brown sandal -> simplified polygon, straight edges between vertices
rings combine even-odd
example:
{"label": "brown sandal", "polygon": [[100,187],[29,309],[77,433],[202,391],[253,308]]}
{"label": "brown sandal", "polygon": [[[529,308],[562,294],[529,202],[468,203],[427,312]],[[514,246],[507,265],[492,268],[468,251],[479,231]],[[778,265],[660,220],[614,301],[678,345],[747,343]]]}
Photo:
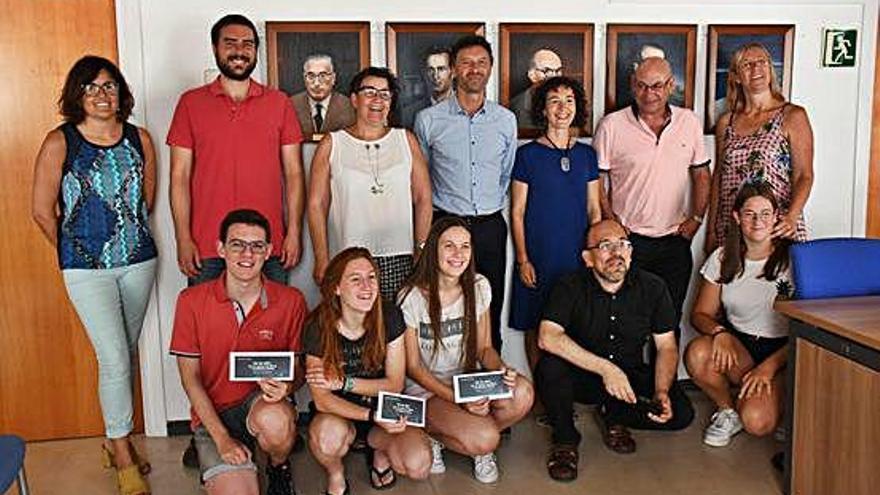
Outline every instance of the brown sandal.
{"label": "brown sandal", "polygon": [[604,444],[613,451],[619,454],[630,454],[636,452],[636,444],[628,429],[621,425],[610,425],[602,431]]}
{"label": "brown sandal", "polygon": [[547,462],[547,468],[549,476],[554,480],[564,482],[569,482],[575,480],[578,474],[578,464],[579,456],[577,446],[560,444],[552,446]]}

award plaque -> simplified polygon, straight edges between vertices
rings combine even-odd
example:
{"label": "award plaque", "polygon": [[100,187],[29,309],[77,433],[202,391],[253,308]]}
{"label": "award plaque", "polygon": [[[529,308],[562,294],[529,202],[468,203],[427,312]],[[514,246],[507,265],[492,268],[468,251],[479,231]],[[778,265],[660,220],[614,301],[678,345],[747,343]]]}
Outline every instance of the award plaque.
{"label": "award plaque", "polygon": [[426,400],[422,398],[380,391],[378,399],[378,407],[376,413],[376,420],[384,422],[397,422],[402,415],[406,418],[406,424],[418,427],[425,427]]}
{"label": "award plaque", "polygon": [[504,383],[503,378],[504,372],[500,371],[492,371],[457,375],[453,377],[453,383],[455,402],[460,403],[474,402],[486,398],[491,400],[500,399],[505,399],[513,397],[513,391]]}
{"label": "award plaque", "polygon": [[294,374],[294,353],[289,351],[282,351],[278,352],[230,352],[229,357],[229,381],[259,381],[265,378],[269,378],[282,381],[292,381]]}

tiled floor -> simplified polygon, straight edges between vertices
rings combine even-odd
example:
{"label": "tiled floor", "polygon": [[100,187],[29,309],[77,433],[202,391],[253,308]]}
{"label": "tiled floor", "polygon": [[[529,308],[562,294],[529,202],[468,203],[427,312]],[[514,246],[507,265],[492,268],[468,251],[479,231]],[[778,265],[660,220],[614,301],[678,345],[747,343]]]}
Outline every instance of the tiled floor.
{"label": "tiled floor", "polygon": [[[531,417],[515,427],[512,436],[505,440],[498,452],[502,473],[501,480],[494,486],[481,485],[472,478],[470,460],[455,454],[446,453],[447,472],[443,475],[434,475],[424,484],[402,479],[389,495],[426,495],[453,494],[457,495],[486,494],[503,490],[506,495],[562,494],[617,495],[642,494],[756,495],[781,493],[781,478],[770,465],[769,458],[781,445],[770,438],[756,439],[742,432],[728,448],[714,449],[701,444],[701,432],[710,412],[710,405],[702,394],[691,393],[698,410],[698,419],[685,431],[673,433],[635,432],[639,452],[628,456],[617,455],[605,449],[591,415],[587,410],[582,411],[579,426],[585,437],[580,449],[581,460],[578,480],[568,484],[557,483],[547,477],[544,461],[549,439],[549,430],[539,427]],[[31,492],[36,495],[67,494],[111,495],[115,493],[113,472],[101,468],[99,458],[100,438],[29,443],[26,464]],[[136,442],[154,467],[149,479],[155,495],[197,494],[200,490],[196,471],[181,468],[180,458],[188,437],[138,438]],[[308,454],[297,454],[294,468],[297,491],[302,495],[316,495],[324,491],[324,473]],[[362,454],[350,454],[346,463],[353,494],[377,493],[369,488]],[[14,487],[7,495],[16,494]]]}

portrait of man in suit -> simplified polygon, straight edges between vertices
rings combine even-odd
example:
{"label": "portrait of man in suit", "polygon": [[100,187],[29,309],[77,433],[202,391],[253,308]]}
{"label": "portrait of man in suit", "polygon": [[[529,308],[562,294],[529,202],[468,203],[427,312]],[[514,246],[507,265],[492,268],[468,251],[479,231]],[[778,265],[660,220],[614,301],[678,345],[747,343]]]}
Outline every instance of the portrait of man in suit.
{"label": "portrait of man in suit", "polygon": [[422,92],[418,98],[406,104],[401,108],[400,117],[400,123],[403,127],[411,129],[417,113],[422,110],[446,99],[451,94],[453,76],[450,63],[450,54],[447,47],[433,46],[425,53],[422,77],[426,91]]}
{"label": "portrait of man in suit", "polygon": [[563,65],[561,57],[554,50],[543,48],[534,52],[531,58],[527,75],[530,85],[524,90],[511,98],[509,108],[516,115],[519,128],[535,128],[536,126],[531,116],[531,104],[533,91],[545,80],[552,77],[563,75]]}
{"label": "portrait of man in suit", "polygon": [[312,54],[305,59],[303,66],[303,78],[305,85],[305,90],[295,94],[291,98],[304,136],[308,139],[317,139],[316,135],[334,131],[352,125],[355,119],[355,113],[347,97],[335,91],[336,77],[332,57],[326,54]]}

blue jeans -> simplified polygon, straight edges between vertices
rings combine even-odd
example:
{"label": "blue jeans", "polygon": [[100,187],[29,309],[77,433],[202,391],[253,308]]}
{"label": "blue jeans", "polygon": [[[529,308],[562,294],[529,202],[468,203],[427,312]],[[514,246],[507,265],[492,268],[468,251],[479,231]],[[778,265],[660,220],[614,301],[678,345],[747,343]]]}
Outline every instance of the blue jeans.
{"label": "blue jeans", "polygon": [[64,269],[62,273],[69,297],[91,341],[97,357],[99,378],[99,397],[105,425],[106,436],[111,439],[122,438],[130,434],[133,428],[132,379],[132,361],[137,345],[155,276],[157,260],[153,259],[124,267],[108,269]]}
{"label": "blue jeans", "polygon": [[[215,258],[205,258],[201,260],[202,267],[198,274],[194,277],[188,277],[188,286],[192,286],[216,279],[222,274],[225,269],[225,261],[221,258],[217,257]],[[279,256],[271,256],[265,261],[262,272],[268,279],[284,285],[288,285],[288,272],[284,269]]]}

